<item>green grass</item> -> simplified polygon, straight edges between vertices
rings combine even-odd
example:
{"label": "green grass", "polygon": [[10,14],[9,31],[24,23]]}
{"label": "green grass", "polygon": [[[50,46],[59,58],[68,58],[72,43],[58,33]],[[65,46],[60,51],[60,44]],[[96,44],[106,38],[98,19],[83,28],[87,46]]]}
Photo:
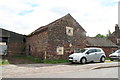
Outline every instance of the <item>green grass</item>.
{"label": "green grass", "polygon": [[63,63],[67,63],[69,61],[66,59],[48,59],[43,61],[38,58],[35,58],[31,56],[19,55],[15,55],[17,56],[12,56],[13,58],[26,59],[36,63],[41,63],[42,62],[46,64],[54,64]]}
{"label": "green grass", "polygon": [[0,63],[0,65],[5,65],[9,64],[8,60],[1,60]]}
{"label": "green grass", "polygon": [[104,62],[111,62],[113,61],[109,61],[111,60],[107,57],[105,59],[106,61]]}
{"label": "green grass", "polygon": [[63,63],[67,63],[69,61],[65,59],[48,59],[43,61],[45,62],[43,63],[48,64],[56,64]]}
{"label": "green grass", "polygon": [[108,61],[104,61],[107,62],[114,62],[112,61],[106,60]]}
{"label": "green grass", "polygon": [[106,60],[110,60],[107,56],[105,59]]}
{"label": "green grass", "polygon": [[[50,64],[56,64],[63,63],[67,63],[69,61],[66,59],[53,59],[41,60],[40,58],[36,58],[31,56],[21,55],[15,55],[10,57],[13,58],[24,59],[29,60],[35,63],[39,63]],[[22,64],[26,64],[24,61]]]}
{"label": "green grass", "polygon": [[21,55],[18,55],[14,56],[11,57],[15,58],[24,59],[29,60],[36,63],[40,63],[42,61],[38,58],[35,58],[31,56]]}

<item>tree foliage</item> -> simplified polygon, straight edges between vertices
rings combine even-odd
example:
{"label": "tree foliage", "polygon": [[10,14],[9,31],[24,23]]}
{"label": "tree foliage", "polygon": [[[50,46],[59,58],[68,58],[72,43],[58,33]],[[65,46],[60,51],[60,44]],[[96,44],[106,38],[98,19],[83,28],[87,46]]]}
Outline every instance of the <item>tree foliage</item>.
{"label": "tree foliage", "polygon": [[107,36],[100,34],[98,34],[94,37],[99,37],[103,38]]}
{"label": "tree foliage", "polygon": [[110,36],[112,34],[110,30],[108,30],[108,34],[104,35],[100,34],[98,34],[94,37],[101,37],[102,38]]}

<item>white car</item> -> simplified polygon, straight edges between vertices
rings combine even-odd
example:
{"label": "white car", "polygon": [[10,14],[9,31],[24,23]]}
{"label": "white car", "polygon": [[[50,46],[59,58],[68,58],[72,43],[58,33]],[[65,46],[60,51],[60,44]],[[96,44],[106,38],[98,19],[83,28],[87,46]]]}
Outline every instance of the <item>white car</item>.
{"label": "white car", "polygon": [[109,57],[111,61],[115,60],[119,60],[120,62],[120,49],[118,50],[113,53],[109,55]]}
{"label": "white car", "polygon": [[1,56],[5,55],[6,57],[7,53],[7,45],[0,45],[0,56]]}
{"label": "white car", "polygon": [[87,62],[93,62],[91,61],[96,62],[105,62],[105,58],[106,56],[104,51],[100,48],[85,48],[81,50],[75,52],[69,56],[69,62],[76,63],[80,63],[85,64]]}

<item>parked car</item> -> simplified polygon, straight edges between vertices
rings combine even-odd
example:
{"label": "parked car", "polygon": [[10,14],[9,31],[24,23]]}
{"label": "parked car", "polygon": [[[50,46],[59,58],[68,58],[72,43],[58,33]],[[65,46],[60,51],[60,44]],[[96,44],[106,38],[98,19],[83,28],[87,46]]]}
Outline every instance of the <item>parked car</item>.
{"label": "parked car", "polygon": [[116,60],[120,61],[120,49],[118,50],[117,50],[111,54],[110,53],[109,57],[111,61]]}
{"label": "parked car", "polygon": [[7,45],[0,45],[0,56],[6,56],[7,54]]}
{"label": "parked car", "polygon": [[105,62],[105,58],[106,56],[104,51],[100,48],[86,48],[82,49],[78,51],[75,52],[69,56],[69,62],[74,63],[80,63],[85,64],[87,62],[93,62],[91,61],[96,62]]}

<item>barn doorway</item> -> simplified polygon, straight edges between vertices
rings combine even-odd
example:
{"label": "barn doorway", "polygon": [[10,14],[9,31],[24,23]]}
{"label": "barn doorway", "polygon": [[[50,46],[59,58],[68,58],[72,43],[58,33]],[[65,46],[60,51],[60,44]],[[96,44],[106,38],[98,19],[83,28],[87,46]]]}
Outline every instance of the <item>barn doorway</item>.
{"label": "barn doorway", "polygon": [[31,52],[31,46],[29,44],[28,49],[28,56],[32,55],[31,54],[30,50]]}

